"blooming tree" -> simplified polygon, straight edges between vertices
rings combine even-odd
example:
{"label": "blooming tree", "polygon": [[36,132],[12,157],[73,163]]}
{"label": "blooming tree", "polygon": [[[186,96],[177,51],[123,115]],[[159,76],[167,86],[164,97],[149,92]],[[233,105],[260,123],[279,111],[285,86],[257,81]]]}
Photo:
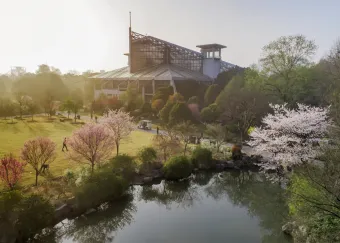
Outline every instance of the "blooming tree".
{"label": "blooming tree", "polygon": [[134,124],[133,123],[132,118],[128,113],[121,110],[115,110],[117,111],[109,110],[108,115],[107,117],[103,118],[101,122],[107,126],[110,130],[115,141],[117,152],[117,156],[119,152],[119,147],[121,139],[128,136],[134,128]]}
{"label": "blooming tree", "polygon": [[262,120],[264,127],[256,127],[250,134],[251,139],[248,144],[253,147],[257,155],[269,154],[269,161],[262,165],[263,168],[275,168],[281,165],[286,166],[297,165],[314,159],[318,154],[318,149],[315,148],[315,142],[323,138],[326,134],[328,127],[332,124],[328,117],[329,107],[324,108],[307,106],[302,104],[297,104],[297,109],[289,109],[286,104],[282,105],[275,105],[269,104],[275,113],[269,114]]}
{"label": "blooming tree", "polygon": [[17,160],[11,155],[8,155],[3,157],[0,161],[0,179],[12,190],[17,183],[21,178],[23,171],[24,173],[24,168],[25,164],[22,163]]}
{"label": "blooming tree", "polygon": [[89,163],[93,172],[95,164],[98,164],[104,160],[109,158],[112,153],[112,148],[115,144],[115,138],[110,132],[107,127],[102,124],[87,124],[75,131],[70,139],[69,138],[68,144],[71,149],[67,156],[72,160],[81,163]]}
{"label": "blooming tree", "polygon": [[55,160],[56,156],[56,145],[53,141],[48,138],[43,137],[39,137],[34,139],[26,141],[21,151],[21,156],[22,160],[23,160],[32,166],[35,171],[36,177],[35,185],[37,186],[38,184],[38,177],[41,173],[44,168]]}

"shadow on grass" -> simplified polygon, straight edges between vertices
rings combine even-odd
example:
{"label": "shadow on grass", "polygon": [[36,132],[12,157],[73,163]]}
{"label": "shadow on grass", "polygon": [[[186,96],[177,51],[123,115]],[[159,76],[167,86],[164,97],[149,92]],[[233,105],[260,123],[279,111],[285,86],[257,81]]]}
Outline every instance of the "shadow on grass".
{"label": "shadow on grass", "polygon": [[10,122],[3,123],[0,127],[1,131],[11,132],[13,133],[17,133],[21,132],[21,129],[17,126],[17,122],[13,121],[8,121]]}

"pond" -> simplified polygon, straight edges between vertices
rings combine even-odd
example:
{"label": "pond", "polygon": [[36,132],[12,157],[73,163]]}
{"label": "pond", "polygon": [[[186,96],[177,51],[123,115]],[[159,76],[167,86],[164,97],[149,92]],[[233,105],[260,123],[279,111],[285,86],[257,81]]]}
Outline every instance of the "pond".
{"label": "pond", "polygon": [[169,242],[184,243],[193,242],[197,243],[210,242],[216,243],[220,242],[237,243],[287,243],[292,242],[281,231],[281,227],[286,221],[288,210],[286,206],[284,191],[279,185],[266,181],[259,173],[245,172],[224,172],[219,174],[207,173],[196,174],[192,180],[180,182],[162,182],[158,185],[146,186],[134,186],[130,196],[118,202],[102,205],[97,212],[71,220],[66,220],[56,226],[54,232],[48,236],[42,238],[40,242],[77,243],[102,243],[106,242],[123,243],[156,243]]}

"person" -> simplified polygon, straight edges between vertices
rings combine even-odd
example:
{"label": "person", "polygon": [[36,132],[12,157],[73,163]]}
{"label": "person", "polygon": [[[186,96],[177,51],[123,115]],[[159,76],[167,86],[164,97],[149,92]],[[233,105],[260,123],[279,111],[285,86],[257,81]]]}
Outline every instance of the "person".
{"label": "person", "polygon": [[66,148],[66,151],[68,151],[67,144],[67,140],[65,136],[63,143],[62,152],[64,152],[64,148]]}
{"label": "person", "polygon": [[159,129],[158,125],[156,129],[157,131],[157,136],[159,133]]}

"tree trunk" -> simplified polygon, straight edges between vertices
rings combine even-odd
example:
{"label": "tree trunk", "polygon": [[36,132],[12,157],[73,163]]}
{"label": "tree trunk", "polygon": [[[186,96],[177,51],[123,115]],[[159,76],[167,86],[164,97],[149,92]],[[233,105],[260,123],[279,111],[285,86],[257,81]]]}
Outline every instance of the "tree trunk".
{"label": "tree trunk", "polygon": [[39,176],[38,171],[36,171],[36,175],[35,186],[38,186],[38,174]]}
{"label": "tree trunk", "polygon": [[119,142],[116,142],[116,150],[117,148],[116,154],[118,157],[119,151]]}
{"label": "tree trunk", "polygon": [[91,169],[93,175],[94,169],[94,164],[95,163],[91,162]]}
{"label": "tree trunk", "polygon": [[186,155],[187,145],[187,143],[185,143],[184,152],[184,157]]}

